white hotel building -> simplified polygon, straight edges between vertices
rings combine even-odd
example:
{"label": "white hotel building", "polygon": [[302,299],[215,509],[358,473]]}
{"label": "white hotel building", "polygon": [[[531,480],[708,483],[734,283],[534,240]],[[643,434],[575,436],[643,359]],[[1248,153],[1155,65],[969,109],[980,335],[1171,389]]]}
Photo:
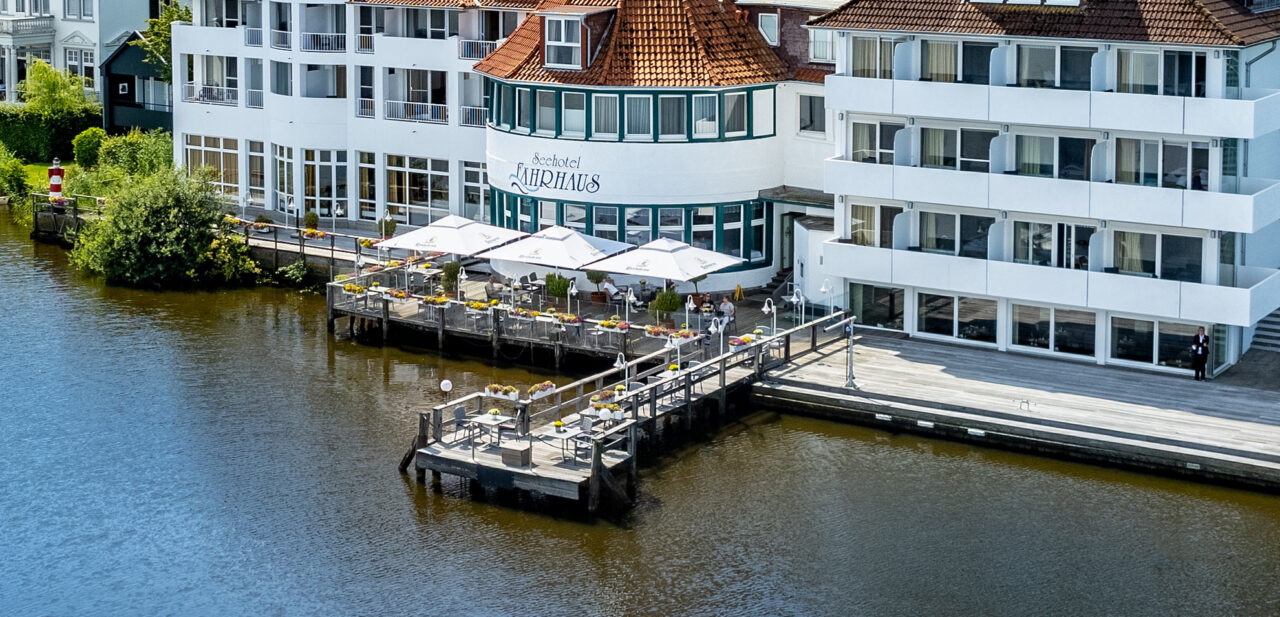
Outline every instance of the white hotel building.
{"label": "white hotel building", "polygon": [[1170,370],[1190,367],[1190,340],[1199,325],[1208,328],[1214,340],[1210,371],[1232,364],[1254,340],[1256,326],[1280,305],[1280,174],[1280,53],[1275,53],[1280,15],[1258,13],[1226,1],[1158,0],[1056,0],[1044,5],[982,4],[957,0],[856,0],[810,24],[836,36],[836,73],[826,81],[826,104],[836,115],[836,154],[825,161],[825,189],[836,196],[836,232],[821,248],[827,274],[847,282],[854,312],[868,325],[904,331],[914,336],[1105,363]]}

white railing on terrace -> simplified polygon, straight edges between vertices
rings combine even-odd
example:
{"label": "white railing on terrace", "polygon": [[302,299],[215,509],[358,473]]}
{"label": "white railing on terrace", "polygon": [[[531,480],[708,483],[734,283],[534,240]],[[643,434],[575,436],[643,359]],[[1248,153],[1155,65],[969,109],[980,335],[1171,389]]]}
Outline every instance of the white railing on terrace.
{"label": "white railing on terrace", "polygon": [[262,39],[262,28],[256,28],[246,27],[244,31],[245,35],[245,46],[261,47],[263,42]]}
{"label": "white railing on terrace", "polygon": [[462,115],[460,124],[463,126],[476,127],[484,127],[486,123],[487,111],[486,107],[472,106],[463,106],[461,109]]}
{"label": "white railing on terrace", "polygon": [[459,57],[462,59],[481,60],[496,49],[498,41],[471,40],[459,39]]}
{"label": "white railing on terrace", "polygon": [[447,123],[447,106],[443,104],[435,104],[394,101],[386,101],[385,114],[386,119],[442,124]]}
{"label": "white railing on terrace", "polygon": [[248,89],[246,92],[246,106],[252,108],[263,108],[263,100],[264,92],[260,89]]}
{"label": "white railing on terrace", "polygon": [[238,105],[238,92],[236,88],[212,85],[201,85],[187,82],[184,89],[184,100],[190,102],[197,102],[230,105]]}
{"label": "white railing on terrace", "polygon": [[300,34],[300,43],[302,51],[325,52],[344,52],[346,49],[346,35],[342,33],[316,33],[304,32]]}
{"label": "white railing on terrace", "polygon": [[0,19],[0,33],[7,34],[28,34],[53,33],[54,25],[54,18],[51,16],[40,16],[36,17],[24,17]]}
{"label": "white railing on terrace", "polygon": [[286,30],[273,30],[271,32],[271,46],[278,49],[290,49],[291,45],[290,36],[290,32]]}
{"label": "white railing on terrace", "polygon": [[356,101],[356,117],[372,118],[375,117],[375,103],[374,99],[358,98]]}
{"label": "white railing on terrace", "polygon": [[362,34],[357,34],[357,44],[356,51],[359,53],[373,53],[374,49],[374,38],[372,34]]}

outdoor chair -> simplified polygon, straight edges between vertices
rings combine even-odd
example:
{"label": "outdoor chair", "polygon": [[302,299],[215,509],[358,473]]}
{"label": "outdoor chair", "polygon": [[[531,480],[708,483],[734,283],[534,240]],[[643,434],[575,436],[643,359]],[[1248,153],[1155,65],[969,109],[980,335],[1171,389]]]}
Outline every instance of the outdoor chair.
{"label": "outdoor chair", "polygon": [[578,453],[580,449],[585,449],[589,456],[593,444],[592,439],[593,419],[584,415],[581,419],[581,424],[582,434],[577,436],[572,439],[574,448],[574,460],[578,460]]}
{"label": "outdoor chair", "polygon": [[[692,379],[699,380],[705,375],[705,370],[701,368],[704,363],[697,361],[691,361],[687,364],[687,368],[692,375]],[[700,394],[704,393],[702,381],[694,381],[693,390]]]}
{"label": "outdoor chair", "polygon": [[467,440],[469,444],[473,444],[474,432],[474,426],[471,425],[467,417],[467,412],[465,407],[459,406],[453,410],[453,432],[456,434],[465,430],[467,435]]}

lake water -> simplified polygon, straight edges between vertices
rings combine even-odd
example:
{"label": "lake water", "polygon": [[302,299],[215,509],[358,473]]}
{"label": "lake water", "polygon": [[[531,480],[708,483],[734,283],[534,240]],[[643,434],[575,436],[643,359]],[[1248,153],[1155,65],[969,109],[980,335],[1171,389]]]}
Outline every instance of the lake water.
{"label": "lake water", "polygon": [[324,331],[323,299],[269,288],[215,293],[155,293],[109,288],[71,272],[59,248],[33,245],[0,211],[0,293],[8,327],[0,349],[0,615],[528,615],[1135,616],[1280,615],[1280,498],[1029,457],[806,419],[760,414],[707,442],[676,453],[642,475],[639,506],[620,520],[585,523],[460,499],[461,483],[445,477],[445,495],[434,494],[394,469],[416,430],[416,411],[439,401],[438,379],[449,378],[464,392],[494,381],[527,385],[550,376],[520,368],[492,368],[476,361],[336,341]]}

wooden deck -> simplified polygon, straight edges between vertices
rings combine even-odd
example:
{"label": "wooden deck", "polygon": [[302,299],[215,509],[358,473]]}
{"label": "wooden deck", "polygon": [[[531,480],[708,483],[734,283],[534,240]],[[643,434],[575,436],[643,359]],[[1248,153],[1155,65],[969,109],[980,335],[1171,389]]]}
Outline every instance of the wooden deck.
{"label": "wooden deck", "polygon": [[831,417],[866,421],[872,411],[870,424],[995,443],[1002,438],[1036,439],[1074,451],[1064,453],[1151,468],[1267,486],[1280,486],[1280,393],[1082,363],[870,335],[855,338],[855,389],[845,389],[845,349],[829,349],[772,371],[755,390],[762,404],[796,405]]}

